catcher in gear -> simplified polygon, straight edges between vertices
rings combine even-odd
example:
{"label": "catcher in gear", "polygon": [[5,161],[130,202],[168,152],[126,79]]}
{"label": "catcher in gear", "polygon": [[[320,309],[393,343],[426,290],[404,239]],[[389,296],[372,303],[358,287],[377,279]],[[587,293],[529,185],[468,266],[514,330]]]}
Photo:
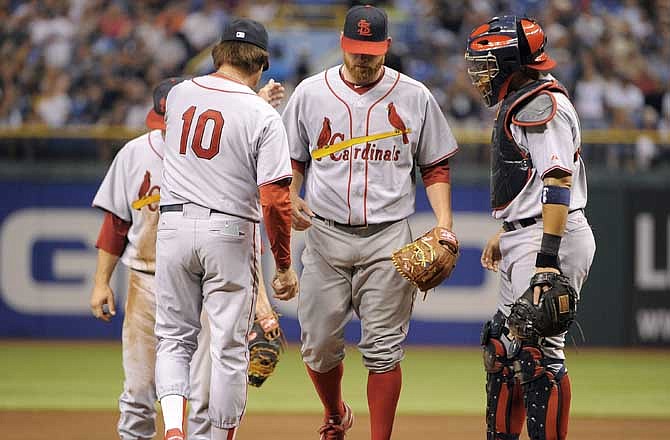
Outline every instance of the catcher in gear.
{"label": "catcher in gear", "polygon": [[[260,277],[254,324],[249,335],[249,367],[248,374],[250,386],[260,387],[273,373],[281,355],[286,350],[286,339],[280,326],[278,316],[274,311],[269,301],[265,287]],[[259,268],[259,276],[263,273]]]}
{"label": "catcher in gear", "polygon": [[468,39],[465,57],[471,80],[488,106],[499,105],[491,142],[491,214],[502,221],[502,228],[486,243],[480,261],[484,268],[500,272],[500,288],[497,314],[484,325],[481,341],[487,378],[486,386],[487,400],[486,419],[488,440],[518,440],[525,419],[530,440],[563,440],[567,436],[571,391],[564,353],[565,332],[575,316],[579,292],[587,277],[595,251],[595,239],[584,213],[587,197],[585,167],[581,157],[581,136],[578,116],[563,87],[549,72],[557,64],[545,51],[546,38],[540,25],[532,19],[513,16],[500,16],[474,28]]}

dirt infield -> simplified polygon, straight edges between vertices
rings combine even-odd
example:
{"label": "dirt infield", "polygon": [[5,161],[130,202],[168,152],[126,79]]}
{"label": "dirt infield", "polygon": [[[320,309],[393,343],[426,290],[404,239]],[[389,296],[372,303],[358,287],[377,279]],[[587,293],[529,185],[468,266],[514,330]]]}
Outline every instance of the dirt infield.
{"label": "dirt infield", "polygon": [[[115,432],[117,413],[109,411],[87,411],[83,412],[65,411],[0,411],[0,424],[3,440],[110,440],[117,439]],[[393,440],[448,440],[484,440],[483,418],[473,416],[426,416],[398,415],[396,421]],[[571,421],[569,440],[666,440],[670,431],[670,420],[620,419],[594,419],[576,418]],[[316,432],[320,421],[317,415],[271,415],[251,414],[246,416],[237,438],[239,440],[314,440],[318,438]],[[369,435],[367,415],[356,416],[356,422],[346,440],[367,440]],[[527,439],[524,433],[521,439]],[[162,440],[158,435],[155,440]]]}

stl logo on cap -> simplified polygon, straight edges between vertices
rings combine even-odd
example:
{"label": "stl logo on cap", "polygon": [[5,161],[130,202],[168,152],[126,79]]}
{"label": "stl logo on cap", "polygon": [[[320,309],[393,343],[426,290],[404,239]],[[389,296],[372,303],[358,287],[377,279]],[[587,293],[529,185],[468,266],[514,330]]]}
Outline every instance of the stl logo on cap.
{"label": "stl logo on cap", "polygon": [[372,34],[370,26],[370,22],[364,19],[360,19],[357,24],[358,28],[357,33],[362,36],[372,36]]}

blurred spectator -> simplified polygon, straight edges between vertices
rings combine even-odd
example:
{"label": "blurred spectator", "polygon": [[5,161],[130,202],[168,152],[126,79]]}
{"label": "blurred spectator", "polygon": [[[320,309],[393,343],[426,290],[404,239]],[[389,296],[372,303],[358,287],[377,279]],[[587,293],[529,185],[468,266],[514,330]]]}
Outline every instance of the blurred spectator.
{"label": "blurred spectator", "polygon": [[651,132],[656,132],[658,121],[658,115],[654,107],[646,106],[642,113],[642,128],[649,131],[647,132],[643,132],[638,138],[635,145],[635,167],[639,170],[645,170],[649,169],[657,153],[656,143],[651,135]]}
{"label": "blurred spectator", "polygon": [[31,20],[29,30],[31,42],[34,46],[41,48],[46,66],[56,68],[64,68],[71,62],[72,38],[75,33],[75,29],[74,25],[66,14],[67,11],[64,2],[53,2],[48,6],[35,8],[35,17]]}
{"label": "blurred spectator", "polygon": [[216,0],[205,0],[202,8],[190,12],[184,20],[181,30],[190,46],[193,55],[203,50],[220,38],[223,27],[227,19],[227,13],[221,8]]}
{"label": "blurred spectator", "polygon": [[251,17],[260,22],[267,25],[277,16],[281,2],[274,0],[257,0],[252,2],[248,2],[243,6],[241,8],[241,15]]}
{"label": "blurred spectator", "polygon": [[69,76],[60,71],[51,70],[47,74],[41,83],[42,93],[37,99],[35,110],[41,121],[52,127],[62,127],[67,122],[71,109],[72,104],[68,93],[70,82]]}
{"label": "blurred spectator", "polygon": [[11,87],[0,90],[0,126],[11,127],[15,128],[21,126],[23,119],[19,103],[19,99],[16,88]]}
{"label": "blurred spectator", "polygon": [[603,79],[597,72],[591,55],[587,53],[582,56],[582,69],[581,76],[577,81],[575,86],[574,99],[575,107],[579,115],[583,128],[588,129],[600,129],[605,128],[608,124],[605,108],[605,83]]}
{"label": "blurred spectator", "polygon": [[640,89],[632,82],[631,78],[624,74],[615,74],[607,78],[605,89],[606,103],[612,114],[612,123],[615,127],[629,129],[635,128],[638,116],[641,112],[644,105],[644,97]]}

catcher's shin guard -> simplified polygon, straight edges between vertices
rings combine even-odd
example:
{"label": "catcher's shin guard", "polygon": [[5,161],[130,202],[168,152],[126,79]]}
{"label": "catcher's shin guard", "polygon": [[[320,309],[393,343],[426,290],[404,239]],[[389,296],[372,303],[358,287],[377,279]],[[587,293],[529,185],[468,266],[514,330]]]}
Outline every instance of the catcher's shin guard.
{"label": "catcher's shin guard", "polygon": [[527,429],[530,440],[564,440],[567,435],[568,422],[571,397],[571,385],[563,360],[544,357],[540,349],[534,346],[523,346],[515,363],[515,370],[522,386],[525,407],[527,414]]}
{"label": "catcher's shin guard", "polygon": [[487,424],[487,440],[519,440],[525,414],[520,385],[514,374],[512,366],[512,360],[508,359],[506,349],[500,338],[505,330],[504,325],[505,319],[500,311],[492,319],[485,324],[482,333],[481,343],[483,347],[483,356],[485,369],[487,373],[486,391],[487,395],[486,420]]}

